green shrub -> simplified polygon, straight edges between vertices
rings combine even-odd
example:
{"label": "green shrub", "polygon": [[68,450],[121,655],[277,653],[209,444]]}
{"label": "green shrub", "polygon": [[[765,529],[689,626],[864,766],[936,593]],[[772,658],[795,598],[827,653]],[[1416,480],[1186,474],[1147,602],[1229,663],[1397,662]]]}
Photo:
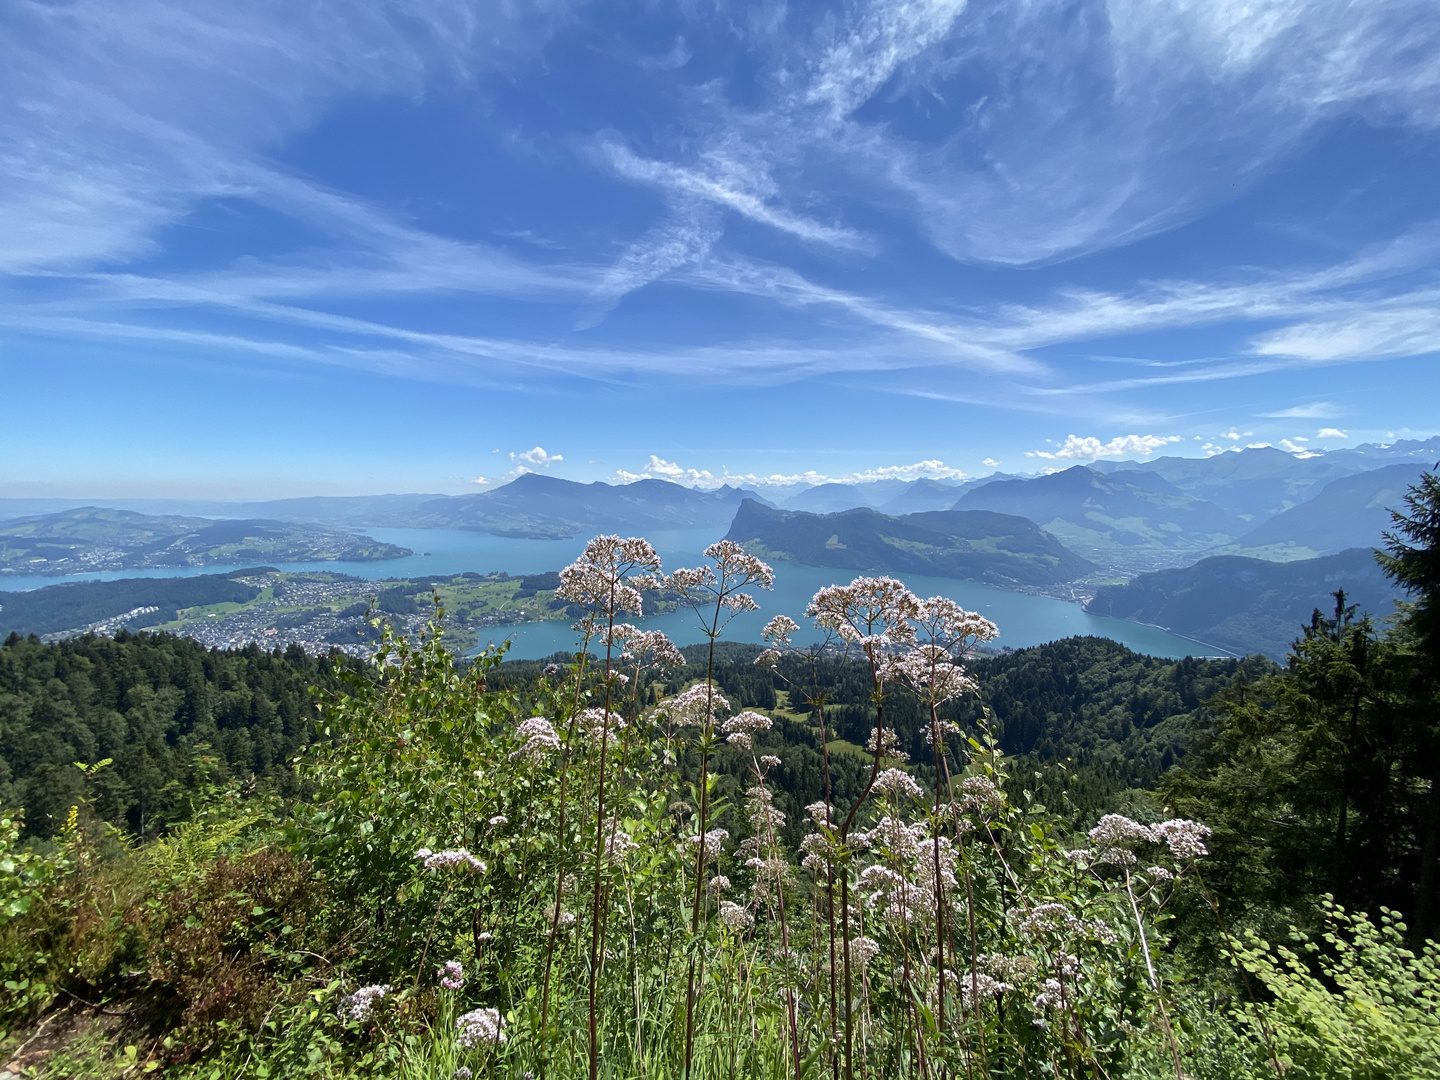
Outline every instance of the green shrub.
{"label": "green shrub", "polygon": [[1378,925],[1363,913],[1349,912],[1327,898],[1322,902],[1326,929],[1318,940],[1299,930],[1291,931],[1291,945],[1268,945],[1251,933],[1237,949],[1243,965],[1274,998],[1256,1009],[1238,1012],[1240,1020],[1256,1039],[1272,1047],[1286,1076],[1299,1080],[1428,1080],[1440,1075],[1440,949],[1430,942],[1419,955],[1404,946],[1404,926],[1391,911],[1383,911]]}
{"label": "green shrub", "polygon": [[0,817],[0,982],[5,992],[0,998],[0,1022],[9,1022],[30,1014],[49,1000],[55,990],[48,980],[50,957],[46,939],[34,933],[32,915],[49,898],[57,880],[69,867],[68,857],[63,849],[49,855],[18,846],[23,824],[16,814]]}

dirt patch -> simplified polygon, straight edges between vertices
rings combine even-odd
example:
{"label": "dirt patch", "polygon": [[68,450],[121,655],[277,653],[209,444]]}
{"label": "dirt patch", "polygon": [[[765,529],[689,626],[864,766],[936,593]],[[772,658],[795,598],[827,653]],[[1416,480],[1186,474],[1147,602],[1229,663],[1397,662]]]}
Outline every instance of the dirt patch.
{"label": "dirt patch", "polygon": [[0,1052],[0,1080],[39,1078],[57,1080],[97,1080],[152,1071],[160,1048],[157,1042],[140,1028],[131,1012],[123,1007],[101,1007],[74,1002],[48,1012],[26,1031],[17,1034]]}

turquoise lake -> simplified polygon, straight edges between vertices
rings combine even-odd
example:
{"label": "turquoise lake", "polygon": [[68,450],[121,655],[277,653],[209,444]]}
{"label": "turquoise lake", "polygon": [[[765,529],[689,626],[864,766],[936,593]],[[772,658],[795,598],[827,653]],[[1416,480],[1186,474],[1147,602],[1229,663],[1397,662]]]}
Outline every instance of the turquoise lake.
{"label": "turquoise lake", "polygon": [[[1140,652],[1162,657],[1223,655],[1225,651],[1140,624],[1086,613],[1078,604],[952,579],[904,574],[905,583],[921,596],[944,595],[996,622],[1002,634],[994,644],[1018,648],[1076,635],[1108,637]],[[372,580],[476,572],[535,573],[558,569],[576,559],[585,540],[533,540],[498,537],[460,530],[366,529],[375,539],[412,549],[416,555],[380,562],[318,562],[277,564],[279,569],[334,571]],[[774,591],[755,593],[762,610],[735,618],[726,633],[726,641],[759,641],[763,624],[776,614],[787,614],[805,626],[804,609],[811,596],[821,587],[853,578],[852,572],[778,562]],[[567,622],[490,627],[482,641],[511,640],[511,658],[536,658],[574,647],[574,637]],[[240,566],[203,567],[105,572],[81,575],[0,579],[0,590],[23,590],[79,580],[185,576],[228,572]],[[715,529],[652,531],[647,535],[669,568],[697,563],[704,548],[719,537]],[[690,644],[703,639],[692,614],[679,612],[636,621],[665,632],[679,644]]]}

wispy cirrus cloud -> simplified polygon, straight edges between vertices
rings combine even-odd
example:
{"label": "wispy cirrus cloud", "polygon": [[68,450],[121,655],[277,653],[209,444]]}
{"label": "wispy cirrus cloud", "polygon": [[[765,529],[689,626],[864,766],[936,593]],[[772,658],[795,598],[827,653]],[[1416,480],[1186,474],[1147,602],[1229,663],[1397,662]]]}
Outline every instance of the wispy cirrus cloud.
{"label": "wispy cirrus cloud", "polygon": [[[499,5],[462,2],[189,4],[144,0],[120,10],[95,0],[17,4],[0,16],[0,88],[14,104],[0,119],[0,324],[25,334],[186,347],[475,386],[518,382],[537,372],[618,384],[772,386],[818,378],[938,402],[1073,416],[1110,430],[1167,430],[1165,410],[1138,400],[1154,388],[1437,351],[1440,226],[1395,224],[1394,239],[1299,265],[1211,266],[1186,276],[1084,273],[1011,289],[1013,269],[1121,245],[1188,219],[1250,183],[1327,120],[1351,116],[1431,132],[1440,113],[1440,29],[1421,0],[1378,0],[1362,8],[1307,0],[1220,3],[912,0],[750,9],[684,7],[665,48],[638,50],[643,108],[622,109],[574,70],[548,151],[584,175],[574,187],[536,201],[544,221],[415,211],[425,200],[362,194],[284,163],[284,148],[347,103],[454,95],[481,113],[498,83],[533,89],[558,34],[615,19],[558,3]],[[271,247],[236,229],[236,250],[166,259],[197,206],[223,203],[290,224],[288,243]],[[1062,352],[1102,339],[1151,335],[1205,329],[1221,343],[1102,370]],[[659,281],[690,293],[725,317],[624,324],[606,318],[624,298]],[[557,225],[597,185],[630,198],[623,227],[599,199]],[[497,237],[526,235],[529,224],[582,240],[509,249]]]}
{"label": "wispy cirrus cloud", "polygon": [[1328,401],[1319,401],[1268,412],[1261,414],[1267,418],[1290,419],[1320,419],[1336,417],[1340,414],[1339,407]]}
{"label": "wispy cirrus cloud", "polygon": [[801,240],[844,248],[854,248],[863,246],[863,237],[853,229],[830,225],[795,214],[772,203],[779,190],[769,175],[717,151],[706,154],[699,168],[689,168],[637,156],[623,145],[610,141],[600,143],[600,152],[616,173],[626,178],[657,187],[674,196],[711,203],[731,210],[757,223],[771,227]]}

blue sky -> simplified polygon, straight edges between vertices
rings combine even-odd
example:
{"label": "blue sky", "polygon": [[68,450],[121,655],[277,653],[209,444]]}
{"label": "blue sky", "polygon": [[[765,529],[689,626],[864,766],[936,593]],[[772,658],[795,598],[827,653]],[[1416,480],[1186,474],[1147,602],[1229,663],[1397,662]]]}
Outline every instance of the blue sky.
{"label": "blue sky", "polygon": [[1266,442],[1299,450],[1433,434],[1440,424],[1440,24],[1431,1],[1171,0],[830,3],[215,2],[11,2],[0,14],[0,495],[247,495],[478,490],[528,467],[583,480],[656,474],[693,482],[970,475]]}

